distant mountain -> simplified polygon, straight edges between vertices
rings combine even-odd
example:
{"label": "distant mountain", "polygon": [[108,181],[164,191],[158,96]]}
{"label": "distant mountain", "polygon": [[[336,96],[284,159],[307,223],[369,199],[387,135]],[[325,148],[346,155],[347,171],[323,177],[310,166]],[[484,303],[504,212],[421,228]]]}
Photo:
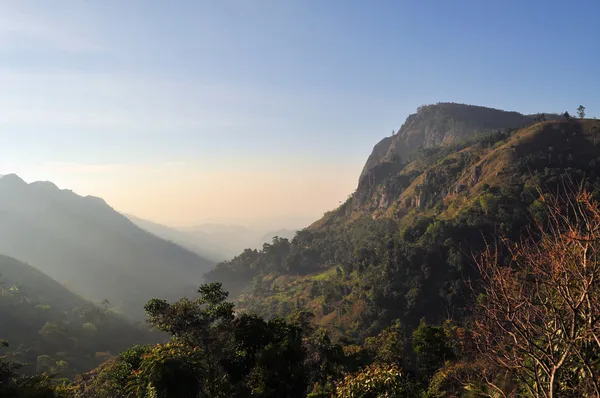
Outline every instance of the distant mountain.
{"label": "distant mountain", "polygon": [[196,238],[191,234],[175,228],[167,226],[144,219],[126,213],[126,217],[140,228],[150,233],[184,247],[192,251],[205,258],[215,262],[221,261],[228,258],[227,249],[223,250],[216,246],[212,246],[205,240]]}
{"label": "distant mountain", "polygon": [[237,254],[247,248],[254,249],[261,248],[264,243],[270,243],[275,236],[291,239],[295,235],[295,230],[283,228],[267,232],[238,225],[229,225],[214,223],[208,223],[190,227],[176,228],[163,225],[131,215],[126,215],[130,220],[141,228],[160,237],[185,247],[204,257],[219,261],[231,259]]}
{"label": "distant mountain", "polygon": [[135,325],[121,316],[105,308],[98,307],[69,291],[60,284],[38,270],[13,258],[0,255],[0,338],[9,341],[9,353],[12,358],[25,363],[30,371],[43,370],[65,374],[86,371],[104,361],[110,354],[115,355],[132,344],[158,342],[162,337],[149,331],[145,325]]}
{"label": "distant mountain", "polygon": [[287,229],[279,229],[272,231],[268,232],[259,238],[258,242],[258,248],[262,247],[263,243],[271,243],[274,237],[284,238],[290,240],[295,236],[296,232],[295,230]]}
{"label": "distant mountain", "polygon": [[49,182],[36,182],[28,184],[13,173],[0,178],[0,252],[27,262],[51,277],[66,285],[74,292],[88,299],[98,302],[107,299],[126,315],[142,318],[144,304],[153,297],[176,298],[194,291],[202,281],[202,275],[212,267],[212,262],[184,248],[146,232],[110,207],[102,199],[90,196],[82,197],[68,190],[61,190]]}
{"label": "distant mountain", "polygon": [[270,231],[259,230],[239,225],[229,225],[210,223],[181,229],[192,237],[206,247],[214,247],[226,254],[228,260],[246,248],[257,249],[261,248],[264,243],[270,243],[274,236],[291,239],[295,234],[294,230],[282,228],[276,230]]}
{"label": "distant mountain", "polygon": [[220,252],[227,260],[245,248],[254,247],[257,239],[260,233],[250,228],[238,225],[229,225],[213,223],[208,223],[195,226],[180,228],[181,231],[189,235],[195,242],[202,247],[212,247],[216,251]]}

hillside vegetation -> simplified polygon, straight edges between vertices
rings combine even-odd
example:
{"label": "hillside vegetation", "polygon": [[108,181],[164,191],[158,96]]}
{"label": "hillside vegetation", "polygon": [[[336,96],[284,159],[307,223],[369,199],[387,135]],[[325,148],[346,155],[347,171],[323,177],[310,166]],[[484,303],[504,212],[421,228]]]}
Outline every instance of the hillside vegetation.
{"label": "hillside vegetation", "polygon": [[378,332],[397,319],[412,330],[422,318],[434,323],[442,322],[449,317],[459,319],[467,312],[467,281],[477,277],[471,255],[484,247],[484,237],[502,236],[517,238],[540,210],[540,192],[555,192],[566,178],[575,182],[585,181],[587,187],[597,194],[600,171],[600,123],[592,120],[544,121],[519,130],[505,130],[479,135],[416,152],[413,161],[382,177],[375,185],[359,190],[342,205],[305,230],[299,231],[293,240],[277,239],[260,251],[248,250],[232,260],[220,264],[206,276],[208,280],[222,281],[233,293],[240,292],[238,300],[241,306],[266,316],[290,314],[296,308],[308,309],[316,314],[319,323],[337,334],[361,339]]}
{"label": "hillside vegetation", "polygon": [[161,341],[162,337],[156,333],[151,333],[145,325],[135,325],[109,310],[94,305],[69,291],[52,279],[28,265],[6,256],[0,256],[0,337],[9,342],[8,354],[10,359],[22,363],[26,373],[46,372],[62,376],[72,376],[79,372],[87,371],[135,343],[148,343]]}

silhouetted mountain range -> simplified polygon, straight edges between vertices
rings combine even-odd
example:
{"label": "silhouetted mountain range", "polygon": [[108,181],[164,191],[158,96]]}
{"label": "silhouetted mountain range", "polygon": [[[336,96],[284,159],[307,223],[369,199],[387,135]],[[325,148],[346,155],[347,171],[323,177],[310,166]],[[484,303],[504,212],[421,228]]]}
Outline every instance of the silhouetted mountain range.
{"label": "silhouetted mountain range", "polygon": [[202,275],[212,267],[212,262],[173,243],[157,237],[141,229],[97,197],[82,197],[68,190],[61,190],[49,182],[36,182],[28,184],[16,175],[10,174],[0,178],[0,252],[29,263],[49,276],[66,285],[74,292],[86,298],[97,302],[107,299],[125,314],[139,318],[143,316],[143,305],[153,297],[175,298],[194,291],[202,281]]}
{"label": "silhouetted mountain range", "polygon": [[243,226],[212,223],[203,224],[191,227],[179,228],[166,226],[131,215],[126,215],[129,219],[141,228],[151,233],[185,247],[204,257],[219,261],[228,260],[246,248],[261,248],[264,243],[270,243],[275,235],[281,237],[292,239],[296,230],[283,228],[266,232]]}

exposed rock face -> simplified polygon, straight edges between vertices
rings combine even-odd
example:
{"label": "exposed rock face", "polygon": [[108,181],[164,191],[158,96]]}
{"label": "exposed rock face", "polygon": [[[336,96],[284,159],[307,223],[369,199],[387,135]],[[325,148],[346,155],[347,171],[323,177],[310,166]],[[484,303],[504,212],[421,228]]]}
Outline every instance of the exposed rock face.
{"label": "exposed rock face", "polygon": [[396,134],[385,138],[376,144],[364,167],[360,177],[361,181],[377,164],[392,162],[408,163],[411,153],[420,148],[430,148],[442,144],[469,137],[481,133],[510,128],[515,128],[534,123],[534,116],[523,115],[523,114],[478,106],[450,103],[440,103],[433,105],[429,105],[418,108],[417,113],[410,115]]}
{"label": "exposed rock face", "polygon": [[[396,134],[385,138],[376,144],[364,167],[360,177],[358,187],[353,199],[352,206],[353,211],[379,209],[388,207],[402,191],[402,183],[391,186],[382,183],[398,175],[419,149],[426,149],[495,131],[517,128],[535,123],[536,116],[504,111],[485,107],[451,103],[440,103],[420,107],[415,114],[410,115]],[[439,194],[429,189],[416,195],[411,205],[422,208],[433,195]],[[481,169],[476,169],[468,185],[476,184],[481,174]],[[467,186],[458,186],[455,192],[463,191]],[[425,180],[426,186],[430,182]]]}
{"label": "exposed rock face", "polygon": [[384,187],[379,186],[382,182],[395,175],[401,170],[402,164],[395,162],[384,162],[377,165],[365,176],[366,177],[361,179],[353,200],[353,209],[356,210],[362,207],[368,199],[372,198],[376,190],[380,189],[380,194],[381,196],[379,200],[380,206],[387,206],[385,205],[389,200],[389,195],[393,195],[394,186]]}

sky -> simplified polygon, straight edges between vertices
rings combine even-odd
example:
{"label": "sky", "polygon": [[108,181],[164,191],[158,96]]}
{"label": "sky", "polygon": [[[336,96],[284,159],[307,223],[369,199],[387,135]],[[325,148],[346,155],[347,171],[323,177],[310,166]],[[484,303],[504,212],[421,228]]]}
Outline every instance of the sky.
{"label": "sky", "polygon": [[103,197],[115,209],[157,222],[179,226],[215,222],[249,225],[269,223],[278,227],[298,227],[317,218],[343,201],[356,187],[360,171],[374,144],[398,128],[419,105],[444,101],[462,102],[524,112],[574,112],[579,103],[586,105],[589,116],[600,116],[600,41],[600,2],[441,0],[388,1],[322,0],[64,1],[0,0],[0,173],[17,173],[27,181],[48,180],[78,193]]}

